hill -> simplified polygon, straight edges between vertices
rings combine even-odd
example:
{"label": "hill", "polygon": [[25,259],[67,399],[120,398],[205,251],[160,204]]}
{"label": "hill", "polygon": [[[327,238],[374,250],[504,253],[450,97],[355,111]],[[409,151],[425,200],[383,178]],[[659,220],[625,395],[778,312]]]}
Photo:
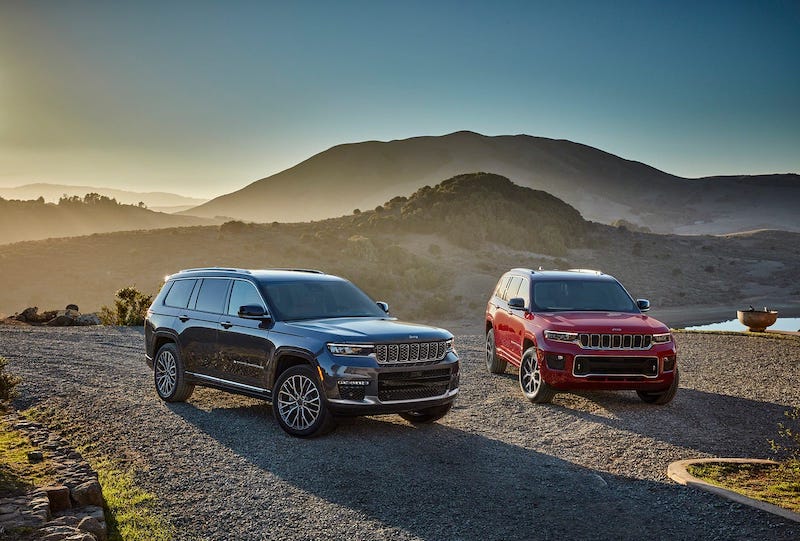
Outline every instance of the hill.
{"label": "hill", "polygon": [[470,132],[458,132],[443,136],[420,137],[386,142],[373,141],[340,145],[320,153],[287,170],[257,181],[235,192],[218,197],[186,212],[206,217],[225,216],[260,222],[297,222],[343,215],[355,209],[370,209],[397,194],[408,195],[421,187],[455,175],[477,171],[492,171],[507,177],[519,185],[547,191],[574,206],[588,220],[609,223],[622,219],[657,232],[693,234],[703,233],[716,234],[763,228],[800,231],[800,222],[796,218],[796,208],[800,198],[800,176],[795,174],[687,179],[574,142],[522,135],[489,137]]}
{"label": "hill", "polygon": [[800,233],[766,231],[725,237],[660,235],[632,231],[584,221],[575,209],[549,194],[517,186],[502,177],[485,173],[458,176],[431,187],[424,187],[407,197],[393,197],[376,209],[315,222],[255,224],[233,221],[221,225],[101,234],[86,237],[54,239],[0,246],[0,277],[13,287],[0,288],[0,311],[9,314],[31,305],[49,309],[76,302],[84,312],[112,303],[115,290],[132,284],[151,294],[159,289],[164,276],[183,268],[216,265],[250,268],[285,267],[317,268],[349,278],[377,299],[389,301],[395,316],[457,326],[479,332],[486,301],[499,276],[511,267],[598,268],[618,276],[634,296],[650,298],[655,307],[772,305],[797,299],[800,293],[795,274],[800,265]]}
{"label": "hill", "polygon": [[91,193],[82,198],[77,196],[62,198],[58,204],[47,203],[42,199],[26,201],[0,199],[0,244],[57,237],[64,237],[127,230],[150,229],[184,226],[214,224],[214,220],[190,216],[181,216],[156,212],[139,206],[119,204],[115,199]]}
{"label": "hill", "polygon": [[89,193],[94,193],[111,198],[122,204],[137,205],[141,202],[150,209],[159,212],[177,212],[189,209],[205,202],[205,199],[164,192],[137,192],[103,187],[66,185],[42,183],[36,183],[10,188],[0,187],[0,199],[34,200],[43,197],[46,202],[56,202],[63,197],[82,196]]}

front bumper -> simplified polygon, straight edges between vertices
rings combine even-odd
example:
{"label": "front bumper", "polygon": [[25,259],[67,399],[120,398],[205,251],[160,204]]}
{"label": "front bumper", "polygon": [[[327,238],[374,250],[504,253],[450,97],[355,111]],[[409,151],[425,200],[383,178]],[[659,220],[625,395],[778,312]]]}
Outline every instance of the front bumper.
{"label": "front bumper", "polygon": [[[342,415],[365,415],[413,411],[448,404],[455,400],[459,391],[460,366],[457,355],[449,351],[442,360],[426,363],[379,365],[372,359],[358,361],[330,355],[319,359],[323,375],[322,381],[328,405],[334,413]],[[354,364],[341,365],[343,361]]]}
{"label": "front bumper", "polygon": [[664,344],[645,350],[586,350],[571,346],[537,349],[537,356],[543,380],[553,388],[561,391],[578,390],[633,390],[658,391],[670,388],[677,370],[677,361],[675,347],[671,344]]}

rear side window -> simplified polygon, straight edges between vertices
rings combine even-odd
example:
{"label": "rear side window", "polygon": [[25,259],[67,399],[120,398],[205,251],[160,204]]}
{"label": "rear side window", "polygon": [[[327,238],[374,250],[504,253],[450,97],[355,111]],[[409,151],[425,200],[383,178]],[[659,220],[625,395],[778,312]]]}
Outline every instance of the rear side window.
{"label": "rear side window", "polygon": [[188,304],[191,294],[196,284],[196,280],[176,280],[173,283],[164,301],[164,305],[179,308],[186,308]]}
{"label": "rear side window", "polygon": [[258,305],[265,308],[262,300],[254,285],[248,282],[239,280],[234,280],[233,286],[227,312],[230,315],[238,315],[239,307],[247,305]]}
{"label": "rear side window", "polygon": [[494,294],[496,296],[502,298],[503,293],[508,284],[510,278],[509,276],[505,276],[500,279],[496,287]]}
{"label": "rear side window", "polygon": [[230,280],[224,279],[203,279],[197,298],[195,309],[199,311],[218,313],[223,313],[224,311]]}

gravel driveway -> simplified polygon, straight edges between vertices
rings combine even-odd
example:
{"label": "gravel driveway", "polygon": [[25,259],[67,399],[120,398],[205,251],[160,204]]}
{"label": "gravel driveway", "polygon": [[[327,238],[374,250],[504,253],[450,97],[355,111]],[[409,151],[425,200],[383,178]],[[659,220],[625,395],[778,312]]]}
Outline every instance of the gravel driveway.
{"label": "gravel driveway", "polygon": [[0,354],[11,360],[10,369],[24,378],[18,405],[57,404],[96,435],[97,445],[107,453],[134,461],[142,484],[158,496],[180,539],[426,539],[743,539],[800,540],[800,525],[670,482],[664,474],[669,461],[710,455],[769,457],[768,443],[788,406],[800,406],[800,341],[688,334],[677,335],[682,384],[676,399],[666,407],[645,406],[633,392],[562,394],[547,406],[529,404],[521,395],[514,375],[490,376],[483,367],[482,336],[458,336],[456,344],[463,360],[462,391],[454,411],[438,424],[416,428],[394,416],[345,419],[331,435],[315,440],[296,440],[281,432],[266,403],[199,387],[187,404],[166,405],[157,398],[143,356],[143,336],[136,329],[0,327]]}

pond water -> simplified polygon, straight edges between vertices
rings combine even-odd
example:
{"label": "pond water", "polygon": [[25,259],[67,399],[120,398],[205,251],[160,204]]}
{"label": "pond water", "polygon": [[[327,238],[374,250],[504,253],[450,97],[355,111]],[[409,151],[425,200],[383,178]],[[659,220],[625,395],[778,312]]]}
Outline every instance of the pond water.
{"label": "pond water", "polygon": [[[685,327],[686,330],[717,331],[746,331],[748,328],[741,324],[737,319],[705,325]],[[797,331],[800,330],[800,318],[778,318],[775,324],[771,325],[767,330]]]}

